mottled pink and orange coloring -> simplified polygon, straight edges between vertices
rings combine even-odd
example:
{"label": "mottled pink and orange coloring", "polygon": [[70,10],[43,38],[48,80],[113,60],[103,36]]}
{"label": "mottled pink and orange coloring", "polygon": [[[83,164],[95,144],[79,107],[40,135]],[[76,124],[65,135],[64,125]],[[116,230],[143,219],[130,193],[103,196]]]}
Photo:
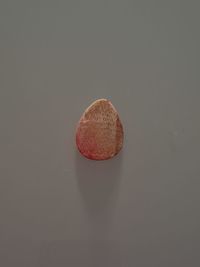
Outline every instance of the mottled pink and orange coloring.
{"label": "mottled pink and orange coloring", "polygon": [[118,114],[111,102],[105,99],[99,99],[90,105],[86,110],[82,116],[78,124],[76,132],[76,143],[79,150],[82,155],[90,159],[95,160],[105,160],[111,158],[117,154],[122,149],[124,133],[123,132],[123,127]]}

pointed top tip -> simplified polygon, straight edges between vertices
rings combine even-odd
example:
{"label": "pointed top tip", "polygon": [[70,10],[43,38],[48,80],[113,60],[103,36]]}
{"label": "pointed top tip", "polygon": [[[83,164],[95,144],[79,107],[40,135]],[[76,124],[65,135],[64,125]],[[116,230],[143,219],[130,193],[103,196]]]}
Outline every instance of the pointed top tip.
{"label": "pointed top tip", "polygon": [[90,107],[105,106],[110,107],[112,109],[117,113],[117,112],[114,106],[111,101],[105,98],[101,98],[97,99],[91,103],[89,107],[87,108],[86,112],[92,108]]}
{"label": "pointed top tip", "polygon": [[92,104],[106,103],[111,104],[112,106],[112,102],[108,99],[104,98],[100,98],[95,100],[94,100]]}

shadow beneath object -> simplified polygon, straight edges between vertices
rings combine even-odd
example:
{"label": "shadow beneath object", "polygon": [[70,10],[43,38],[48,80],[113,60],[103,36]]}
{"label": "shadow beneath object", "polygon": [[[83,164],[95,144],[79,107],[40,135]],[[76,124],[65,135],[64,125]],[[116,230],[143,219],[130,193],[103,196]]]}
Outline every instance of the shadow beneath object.
{"label": "shadow beneath object", "polygon": [[110,213],[114,203],[115,203],[118,191],[119,183],[121,176],[122,158],[123,154],[122,151],[116,156],[111,159],[103,161],[95,161],[84,158],[77,150],[76,155],[76,175],[80,193],[85,205],[86,209],[91,217],[98,217],[108,212]]}

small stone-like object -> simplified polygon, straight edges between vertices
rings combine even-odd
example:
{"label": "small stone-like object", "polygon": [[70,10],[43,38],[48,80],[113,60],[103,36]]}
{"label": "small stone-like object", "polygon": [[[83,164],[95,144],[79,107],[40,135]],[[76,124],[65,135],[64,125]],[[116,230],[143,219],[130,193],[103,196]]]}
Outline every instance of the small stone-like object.
{"label": "small stone-like object", "polygon": [[76,132],[76,142],[78,149],[82,155],[89,159],[96,160],[105,160],[114,157],[122,148],[124,135],[123,131],[123,127],[118,114],[111,102],[105,99],[99,99],[90,105],[83,114],[78,124]]}

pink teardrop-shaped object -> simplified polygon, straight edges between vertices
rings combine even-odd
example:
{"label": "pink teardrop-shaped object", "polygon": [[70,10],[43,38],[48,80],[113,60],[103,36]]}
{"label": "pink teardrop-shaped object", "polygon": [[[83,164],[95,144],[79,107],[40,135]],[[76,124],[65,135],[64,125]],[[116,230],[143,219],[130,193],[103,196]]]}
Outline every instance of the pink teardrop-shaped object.
{"label": "pink teardrop-shaped object", "polygon": [[76,135],[76,143],[79,150],[82,155],[90,159],[95,160],[105,160],[111,158],[117,154],[121,149],[123,145],[123,127],[118,114],[111,102],[105,99],[99,99],[90,105],[83,114],[78,124]]}

